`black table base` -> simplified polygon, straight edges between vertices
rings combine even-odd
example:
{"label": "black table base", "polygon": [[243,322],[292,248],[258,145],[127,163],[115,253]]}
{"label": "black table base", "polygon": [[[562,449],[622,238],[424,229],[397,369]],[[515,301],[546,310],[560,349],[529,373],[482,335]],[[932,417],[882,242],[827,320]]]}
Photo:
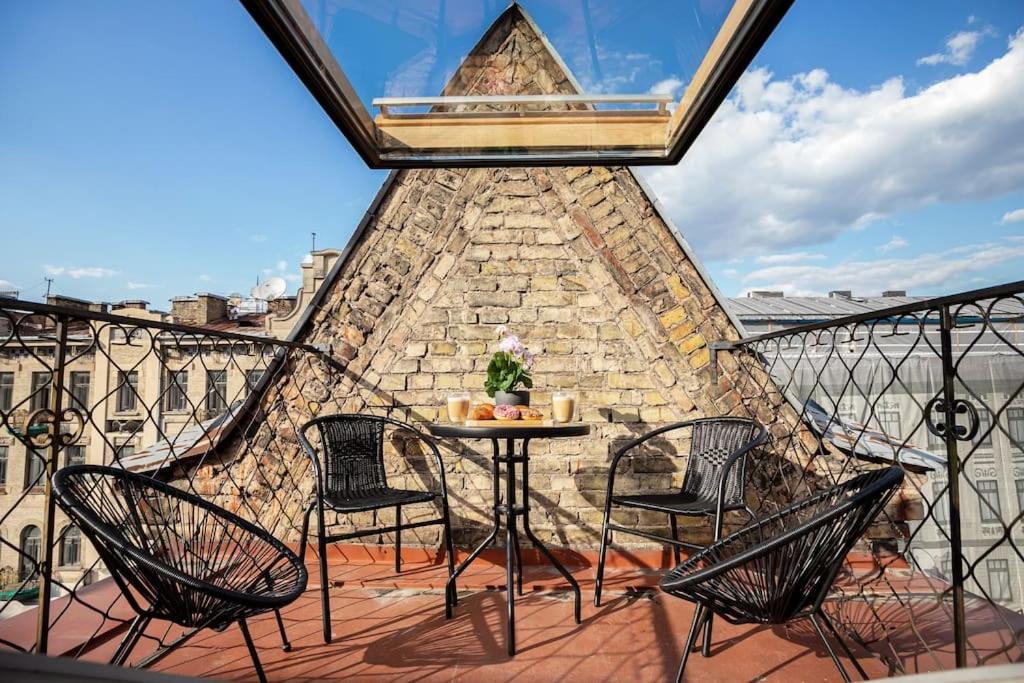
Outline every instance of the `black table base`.
{"label": "black table base", "polygon": [[[581,620],[581,592],[578,583],[547,547],[539,540],[531,529],[529,518],[529,459],[528,452],[529,436],[522,439],[521,454],[515,454],[514,438],[506,438],[506,453],[501,455],[498,438],[491,438],[493,449],[492,465],[494,506],[493,511],[493,529],[488,536],[455,570],[448,580],[446,591],[446,616],[451,619],[456,578],[488,547],[498,540],[502,516],[505,520],[506,550],[506,582],[508,608],[507,621],[507,650],[510,657],[516,652],[515,619],[515,591],[523,595],[523,566],[518,536],[517,519],[522,517],[522,527],[527,537],[533,544],[569,583],[575,594],[575,623],[579,624]],[[522,504],[516,503],[516,464],[521,464]],[[500,499],[500,466],[503,462],[506,466],[506,490],[504,504]]]}

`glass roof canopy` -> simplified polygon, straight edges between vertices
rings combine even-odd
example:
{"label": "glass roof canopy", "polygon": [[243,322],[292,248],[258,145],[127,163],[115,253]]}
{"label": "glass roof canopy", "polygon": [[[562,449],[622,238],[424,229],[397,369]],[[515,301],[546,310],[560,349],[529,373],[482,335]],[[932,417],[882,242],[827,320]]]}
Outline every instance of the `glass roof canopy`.
{"label": "glass roof canopy", "polygon": [[507,4],[496,0],[240,0],[244,6],[371,168],[625,164],[676,164],[716,110],[787,10],[793,0],[547,0]]}

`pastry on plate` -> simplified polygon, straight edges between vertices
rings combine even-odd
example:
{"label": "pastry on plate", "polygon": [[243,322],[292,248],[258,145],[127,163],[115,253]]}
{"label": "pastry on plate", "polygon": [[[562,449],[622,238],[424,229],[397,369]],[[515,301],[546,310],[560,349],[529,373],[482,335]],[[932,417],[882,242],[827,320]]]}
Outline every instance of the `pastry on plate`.
{"label": "pastry on plate", "polygon": [[539,420],[543,418],[543,413],[539,410],[535,408],[525,407],[519,407],[520,419],[527,420]]}
{"label": "pastry on plate", "polygon": [[495,408],[494,404],[484,403],[474,406],[469,416],[472,420],[491,420],[495,418]]}
{"label": "pastry on plate", "polygon": [[520,410],[518,407],[509,405],[496,405],[493,412],[495,419],[508,420],[516,420],[520,419]]}

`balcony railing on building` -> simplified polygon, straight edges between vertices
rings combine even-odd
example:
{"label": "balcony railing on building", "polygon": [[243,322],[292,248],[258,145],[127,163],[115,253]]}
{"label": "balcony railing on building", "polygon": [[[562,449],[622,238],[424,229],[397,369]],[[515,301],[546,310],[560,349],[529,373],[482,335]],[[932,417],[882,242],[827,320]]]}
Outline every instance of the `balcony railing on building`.
{"label": "balcony railing on building", "polygon": [[[897,515],[886,511],[862,542],[871,562],[853,562],[840,583],[840,621],[845,633],[886,662],[893,673],[1021,660],[1024,648],[1024,282],[715,345],[715,365],[728,369],[743,400],[735,407],[769,426],[772,456],[761,457],[748,473],[762,513],[883,462],[899,464],[909,476]],[[1,300],[0,315],[0,646],[24,651],[79,656],[125,629],[132,616],[93,550],[53,503],[49,479],[59,467],[80,462],[113,464],[166,480],[229,508],[291,544],[297,540],[301,506],[312,486],[309,473],[283,467],[297,449],[296,428],[318,414],[345,367],[325,349],[297,343],[68,308]],[[158,637],[147,636],[150,662],[190,634],[170,627]]]}

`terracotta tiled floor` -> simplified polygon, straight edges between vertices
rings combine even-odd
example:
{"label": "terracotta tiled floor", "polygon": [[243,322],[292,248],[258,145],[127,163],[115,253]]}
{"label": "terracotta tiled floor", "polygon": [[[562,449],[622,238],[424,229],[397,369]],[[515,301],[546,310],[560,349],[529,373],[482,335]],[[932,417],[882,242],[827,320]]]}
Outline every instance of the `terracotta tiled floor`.
{"label": "terracotta tiled floor", "polygon": [[[257,619],[250,624],[268,676],[273,681],[351,680],[468,681],[662,681],[673,677],[693,611],[687,603],[636,586],[654,580],[635,571],[614,573],[602,608],[593,607],[591,569],[578,572],[584,589],[583,624],[573,624],[571,593],[549,589],[559,581],[539,567],[528,567],[526,595],[516,600],[518,652],[513,659],[505,655],[505,594],[492,589],[504,585],[503,570],[493,565],[477,564],[468,571],[454,619],[445,620],[441,590],[445,570],[435,567],[409,568],[396,583],[391,566],[379,565],[332,567],[332,645],[322,642],[317,579],[312,577],[310,590],[283,613],[294,648],[290,653],[282,652],[273,616]],[[840,680],[826,653],[807,628],[799,625],[790,630],[732,626],[720,621],[716,625],[712,658],[705,659],[695,652],[689,661],[688,681],[809,681]],[[190,675],[232,680],[252,680],[251,662],[237,628],[218,634],[205,631],[158,663],[154,669]],[[888,675],[881,663],[865,657],[863,663],[873,678]]]}

